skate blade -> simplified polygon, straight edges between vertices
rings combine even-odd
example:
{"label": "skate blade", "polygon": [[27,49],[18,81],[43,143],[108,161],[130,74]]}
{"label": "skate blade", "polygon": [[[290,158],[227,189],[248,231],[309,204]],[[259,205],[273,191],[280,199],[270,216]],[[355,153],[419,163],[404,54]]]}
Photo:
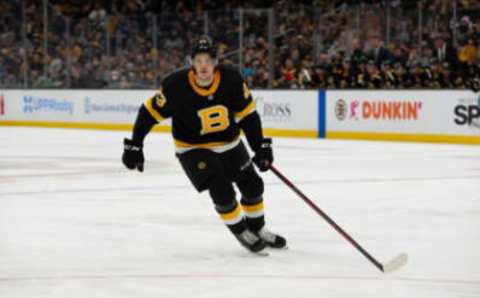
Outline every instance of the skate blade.
{"label": "skate blade", "polygon": [[290,248],[288,246],[280,247],[268,246],[269,249],[276,251],[286,250]]}
{"label": "skate blade", "polygon": [[269,256],[269,253],[265,250],[260,250],[262,251],[254,252],[250,252],[253,254],[258,256],[265,257]]}

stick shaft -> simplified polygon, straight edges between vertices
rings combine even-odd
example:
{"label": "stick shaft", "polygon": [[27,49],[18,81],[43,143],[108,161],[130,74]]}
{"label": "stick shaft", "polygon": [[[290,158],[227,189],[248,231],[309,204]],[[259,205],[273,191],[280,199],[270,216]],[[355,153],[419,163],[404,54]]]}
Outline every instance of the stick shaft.
{"label": "stick shaft", "polygon": [[361,253],[374,265],[381,271],[384,271],[383,265],[372,256],[346,232],[332,219],[323,211],[311,200],[302,192],[287,178],[277,169],[272,165],[270,169],[271,169],[273,173],[293,191],[307,204],[318,214],[324,219],[341,235]]}

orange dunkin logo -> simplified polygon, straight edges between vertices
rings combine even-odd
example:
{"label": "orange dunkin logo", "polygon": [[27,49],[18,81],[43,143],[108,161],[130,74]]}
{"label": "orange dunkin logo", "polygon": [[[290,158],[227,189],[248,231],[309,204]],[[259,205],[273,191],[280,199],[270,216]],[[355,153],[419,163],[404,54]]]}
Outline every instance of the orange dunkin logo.
{"label": "orange dunkin logo", "polygon": [[397,102],[393,101],[377,102],[364,101],[362,104],[362,115],[363,119],[367,120],[371,119],[378,120],[418,120],[420,112],[422,108],[422,102],[411,102],[405,101]]}

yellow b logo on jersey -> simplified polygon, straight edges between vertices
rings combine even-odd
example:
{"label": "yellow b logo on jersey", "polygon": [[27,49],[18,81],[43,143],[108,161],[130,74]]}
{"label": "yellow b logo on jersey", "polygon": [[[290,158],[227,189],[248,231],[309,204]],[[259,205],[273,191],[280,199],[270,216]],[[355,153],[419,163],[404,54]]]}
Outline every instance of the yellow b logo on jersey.
{"label": "yellow b logo on jersey", "polygon": [[227,108],[221,105],[217,105],[211,107],[200,110],[197,113],[201,120],[202,128],[200,133],[203,135],[216,132],[222,131],[228,128],[230,124],[228,116],[228,112]]}

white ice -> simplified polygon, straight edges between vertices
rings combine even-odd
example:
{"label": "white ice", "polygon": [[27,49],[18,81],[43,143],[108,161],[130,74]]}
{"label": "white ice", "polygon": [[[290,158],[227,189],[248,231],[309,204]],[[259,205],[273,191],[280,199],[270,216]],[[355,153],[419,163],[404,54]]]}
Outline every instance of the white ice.
{"label": "white ice", "polygon": [[315,140],[278,138],[274,139],[277,167],[379,260],[384,262],[401,252],[409,253],[410,260],[406,267],[389,275],[383,275],[271,173],[263,174],[266,184],[265,198],[268,226],[288,238],[289,250],[271,251],[269,257],[257,257],[246,252],[227,231],[214,211],[207,194],[197,194],[183,173],[174,155],[171,137],[165,134],[149,134],[145,147],[147,161],[144,174],[129,172],[121,166],[122,139],[128,132],[20,128],[0,128],[0,298],[58,297],[75,298],[151,298],[180,297],[225,298],[268,297],[377,298],[412,297],[425,298],[480,297],[480,148],[471,146]]}

